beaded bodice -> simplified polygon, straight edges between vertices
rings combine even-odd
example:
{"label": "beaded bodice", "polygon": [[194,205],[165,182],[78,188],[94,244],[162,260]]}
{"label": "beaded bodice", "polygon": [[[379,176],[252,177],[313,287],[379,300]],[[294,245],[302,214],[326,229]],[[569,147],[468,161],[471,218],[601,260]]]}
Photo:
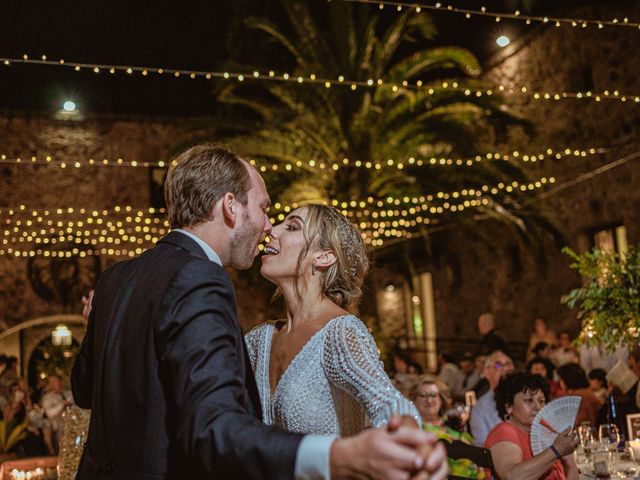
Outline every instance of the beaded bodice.
{"label": "beaded bodice", "polygon": [[375,342],[364,324],[354,315],[333,318],[320,330],[313,335],[293,359],[281,377],[271,397],[269,370],[272,337],[276,322],[268,322],[257,327],[247,334],[246,340],[261,399],[264,424],[281,426],[284,430],[305,433],[350,435],[358,432],[368,425],[379,426],[387,421],[391,414],[412,415],[421,426],[420,416],[414,405],[395,388],[383,369]]}

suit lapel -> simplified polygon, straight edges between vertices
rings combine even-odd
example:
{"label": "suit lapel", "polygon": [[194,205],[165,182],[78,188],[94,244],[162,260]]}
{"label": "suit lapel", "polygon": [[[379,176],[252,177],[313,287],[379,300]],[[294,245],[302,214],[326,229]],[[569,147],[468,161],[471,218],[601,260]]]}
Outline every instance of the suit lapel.
{"label": "suit lapel", "polygon": [[[251,413],[262,422],[262,411],[258,388],[256,383],[254,374],[251,368],[248,352],[244,338],[240,331],[239,322],[236,317],[238,328],[238,332],[241,336],[242,342],[243,357],[245,370],[245,386],[249,395]],[[208,259],[203,249],[191,238],[179,232],[172,231],[160,240],[158,243],[170,244],[184,249],[196,256],[203,258]]]}

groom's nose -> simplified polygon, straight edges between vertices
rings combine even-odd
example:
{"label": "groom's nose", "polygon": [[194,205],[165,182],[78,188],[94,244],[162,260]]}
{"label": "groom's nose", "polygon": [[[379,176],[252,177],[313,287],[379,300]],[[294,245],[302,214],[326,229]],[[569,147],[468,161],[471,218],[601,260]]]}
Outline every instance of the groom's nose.
{"label": "groom's nose", "polygon": [[272,229],[272,225],[268,216],[268,215],[265,214],[265,220],[264,229],[265,234],[270,234]]}

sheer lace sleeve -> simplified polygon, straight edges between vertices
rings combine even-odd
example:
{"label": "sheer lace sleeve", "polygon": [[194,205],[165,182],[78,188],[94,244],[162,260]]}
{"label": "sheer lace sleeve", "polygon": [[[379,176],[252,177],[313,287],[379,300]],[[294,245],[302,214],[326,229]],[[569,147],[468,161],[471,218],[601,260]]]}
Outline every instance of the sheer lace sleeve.
{"label": "sheer lace sleeve", "polygon": [[260,340],[263,335],[263,331],[265,324],[260,324],[248,332],[244,337],[248,352],[252,369],[255,373],[256,369],[256,364],[258,356],[258,351],[260,344]]}
{"label": "sheer lace sleeve", "polygon": [[362,404],[372,425],[377,427],[387,422],[391,414],[408,415],[413,416],[420,426],[422,422],[416,407],[395,388],[384,370],[375,342],[365,325],[355,316],[345,316],[337,319],[330,324],[324,339],[323,367],[328,380],[351,394]]}

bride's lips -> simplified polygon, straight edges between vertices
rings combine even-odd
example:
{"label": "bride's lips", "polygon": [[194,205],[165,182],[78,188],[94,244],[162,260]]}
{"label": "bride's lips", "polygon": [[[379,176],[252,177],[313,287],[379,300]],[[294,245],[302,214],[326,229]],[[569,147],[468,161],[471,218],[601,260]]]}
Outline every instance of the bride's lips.
{"label": "bride's lips", "polygon": [[263,251],[263,254],[261,258],[263,261],[267,258],[269,257],[279,255],[280,251],[272,246],[268,245],[267,245]]}

